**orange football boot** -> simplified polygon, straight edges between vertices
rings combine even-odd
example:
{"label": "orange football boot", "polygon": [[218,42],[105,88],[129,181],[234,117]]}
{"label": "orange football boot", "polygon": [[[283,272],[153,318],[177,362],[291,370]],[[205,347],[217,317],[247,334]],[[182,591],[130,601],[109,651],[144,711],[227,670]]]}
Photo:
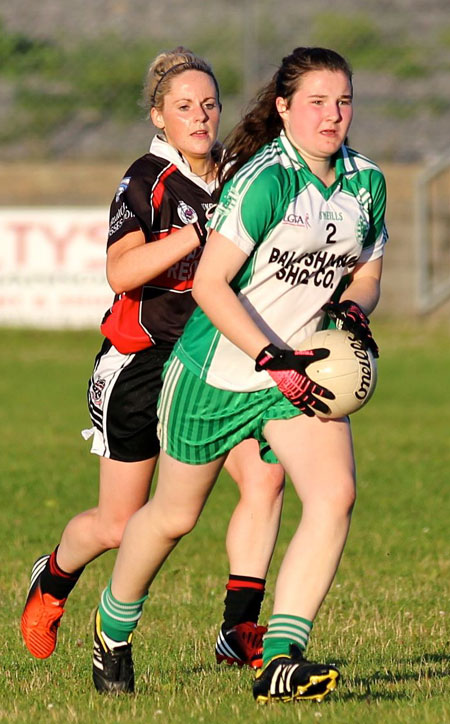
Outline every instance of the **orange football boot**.
{"label": "orange football boot", "polygon": [[42,659],[48,658],[54,651],[56,646],[58,629],[61,618],[64,613],[64,606],[66,599],[58,599],[50,594],[41,591],[40,578],[50,555],[44,555],[39,558],[33,566],[29,591],[21,620],[21,630],[25,644],[32,655],[37,658]]}

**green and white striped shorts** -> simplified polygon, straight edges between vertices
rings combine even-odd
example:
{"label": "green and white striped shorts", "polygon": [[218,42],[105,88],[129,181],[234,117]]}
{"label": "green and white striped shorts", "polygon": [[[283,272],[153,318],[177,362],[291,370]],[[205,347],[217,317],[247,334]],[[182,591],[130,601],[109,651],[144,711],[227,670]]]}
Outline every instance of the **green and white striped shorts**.
{"label": "green and white striped shorts", "polygon": [[278,462],[263,435],[264,426],[271,419],[289,419],[302,413],[288,401],[276,387],[250,392],[238,392],[223,390],[209,385],[185,367],[176,355],[172,355],[165,367],[163,377],[164,381],[158,404],[158,432],[161,448],[172,457],[180,461],[191,464],[203,464],[218,458],[247,438],[254,438],[259,441],[261,458],[267,462]]}

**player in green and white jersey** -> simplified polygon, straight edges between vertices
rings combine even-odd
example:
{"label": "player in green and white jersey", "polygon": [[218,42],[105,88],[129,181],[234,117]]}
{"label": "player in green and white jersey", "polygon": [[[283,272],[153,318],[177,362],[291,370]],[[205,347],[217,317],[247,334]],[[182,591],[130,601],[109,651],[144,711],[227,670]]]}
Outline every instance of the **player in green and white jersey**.
{"label": "player in green and white jersey", "polygon": [[[381,258],[386,238],[384,219],[386,195],[384,178],[378,167],[366,158],[344,146],[336,153],[334,169],[335,181],[328,187],[312,172],[283,130],[279,136],[262,148],[226,185],[210,226],[236,245],[245,254],[245,262],[230,285],[258,327],[263,324],[270,342],[294,348],[321,326],[324,316],[323,306],[337,290],[343,278],[352,272],[356,265]],[[268,375],[265,380],[255,369],[254,360],[216,329],[201,308],[197,308],[187,325],[175,351],[186,366],[215,387],[239,391],[252,391],[275,384]]]}
{"label": "player in green and white jersey", "polygon": [[352,72],[344,58],[330,49],[298,47],[288,56],[228,139],[221,199],[211,223],[211,232],[194,281],[193,294],[199,305],[168,362],[159,405],[161,453],[158,485],[153,499],[131,519],[115,565],[111,585],[103,595],[100,610],[102,622],[126,644],[140,616],[150,583],[177,541],[194,526],[231,447],[249,436],[259,440],[263,456],[270,447],[289,475],[302,504],[302,517],[282,562],[276,584],[273,613],[264,640],[263,667],[257,674],[252,693],[258,701],[320,699],[335,688],[340,673],[333,664],[308,663],[304,656],[313,622],[333,581],[347,537],[355,495],[355,467],[349,418],[331,420],[318,417],[314,412],[327,411],[326,401],[333,395],[307,377],[308,364],[329,354],[325,349],[297,351],[301,340],[331,320],[353,332],[377,357],[378,351],[366,315],[372,312],[379,299],[383,252],[387,236],[384,224],[386,183],[378,166],[345,145],[352,118]]}

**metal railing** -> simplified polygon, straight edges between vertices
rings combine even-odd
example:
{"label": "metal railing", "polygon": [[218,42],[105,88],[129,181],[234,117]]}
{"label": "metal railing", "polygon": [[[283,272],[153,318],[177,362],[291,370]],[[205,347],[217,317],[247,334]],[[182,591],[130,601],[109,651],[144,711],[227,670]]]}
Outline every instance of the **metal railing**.
{"label": "metal railing", "polygon": [[[417,179],[415,193],[417,248],[417,306],[420,313],[425,314],[435,309],[450,298],[450,241],[450,228],[447,222],[450,214],[450,182],[442,184],[441,192],[443,201],[438,220],[433,208],[432,195],[432,188],[443,175],[450,172],[450,154],[428,165],[419,175]],[[441,243],[437,243],[433,236],[433,227],[437,222],[441,229],[440,239]]]}

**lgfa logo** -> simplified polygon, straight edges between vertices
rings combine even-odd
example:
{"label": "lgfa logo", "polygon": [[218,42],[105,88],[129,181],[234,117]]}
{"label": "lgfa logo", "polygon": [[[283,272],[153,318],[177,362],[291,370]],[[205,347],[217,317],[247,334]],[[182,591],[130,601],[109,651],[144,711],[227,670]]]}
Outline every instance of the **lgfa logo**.
{"label": "lgfa logo", "polygon": [[290,225],[299,226],[305,228],[311,228],[309,218],[309,214],[307,213],[303,216],[293,213],[289,213],[283,220],[283,222]]}

